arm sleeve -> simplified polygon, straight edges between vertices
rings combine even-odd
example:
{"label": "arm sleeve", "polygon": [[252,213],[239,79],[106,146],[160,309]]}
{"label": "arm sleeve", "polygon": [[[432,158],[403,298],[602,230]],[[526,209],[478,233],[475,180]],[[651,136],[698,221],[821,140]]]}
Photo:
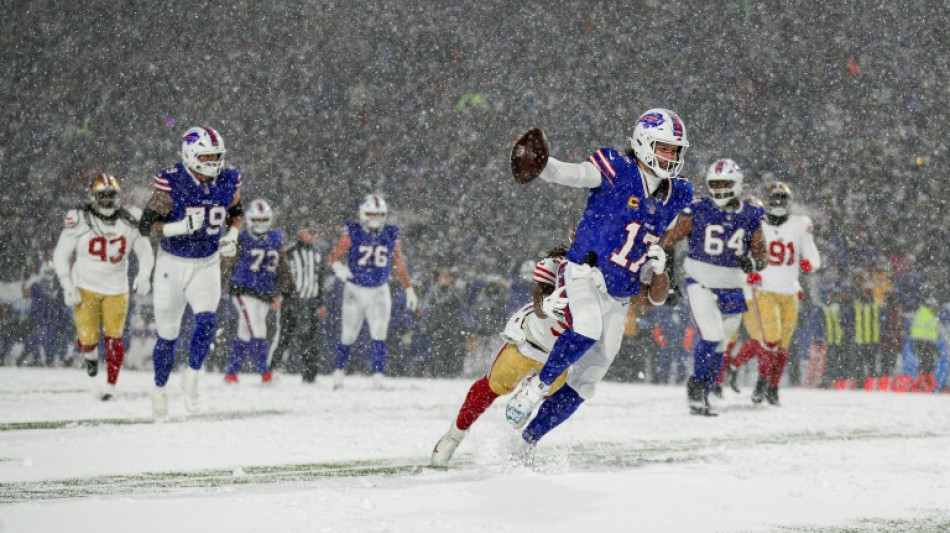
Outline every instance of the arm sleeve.
{"label": "arm sleeve", "polygon": [[60,235],[53,253],[53,263],[56,274],[60,279],[71,280],[70,260],[78,242],[78,238],[73,230],[65,228]]}
{"label": "arm sleeve", "polygon": [[133,250],[138,260],[139,266],[139,273],[147,273],[150,277],[155,261],[152,247],[148,237],[141,237],[136,238],[133,244]]}
{"label": "arm sleeve", "polygon": [[576,188],[592,188],[599,187],[602,182],[601,172],[593,164],[586,161],[579,164],[563,162],[549,156],[548,162],[539,177],[545,181]]}
{"label": "arm sleeve", "polygon": [[820,255],[815,244],[811,220],[806,219],[804,226],[804,236],[802,242],[802,257],[810,261],[815,271],[821,267],[821,262]]}

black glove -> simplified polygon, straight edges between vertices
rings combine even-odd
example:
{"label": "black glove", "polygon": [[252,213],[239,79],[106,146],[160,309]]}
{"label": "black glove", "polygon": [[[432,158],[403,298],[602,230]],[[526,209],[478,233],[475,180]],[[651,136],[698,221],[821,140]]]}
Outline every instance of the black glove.
{"label": "black glove", "polygon": [[765,261],[747,256],[743,256],[739,258],[740,267],[744,273],[748,274],[754,272],[760,271],[765,268]]}

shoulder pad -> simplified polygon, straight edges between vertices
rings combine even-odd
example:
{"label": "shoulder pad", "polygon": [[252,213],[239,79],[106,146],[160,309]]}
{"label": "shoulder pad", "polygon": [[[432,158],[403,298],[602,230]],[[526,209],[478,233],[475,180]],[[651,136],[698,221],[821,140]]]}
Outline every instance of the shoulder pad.
{"label": "shoulder pad", "polygon": [[628,166],[633,162],[628,158],[621,155],[618,151],[611,147],[604,147],[592,153],[587,161],[593,164],[600,172],[604,176],[609,180],[613,180],[616,176],[621,168]]}
{"label": "shoulder pad", "polygon": [[541,260],[536,264],[533,275],[533,281],[537,283],[544,283],[556,286],[557,284],[557,274],[559,266],[563,262],[563,258],[553,258],[549,257]]}

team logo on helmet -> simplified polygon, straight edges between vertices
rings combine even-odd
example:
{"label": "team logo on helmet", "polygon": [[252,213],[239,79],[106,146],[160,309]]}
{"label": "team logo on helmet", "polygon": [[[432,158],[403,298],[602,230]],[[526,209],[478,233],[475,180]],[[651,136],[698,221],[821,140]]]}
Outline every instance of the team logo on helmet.
{"label": "team logo on helmet", "polygon": [[[642,124],[645,128],[651,128],[660,126],[666,122],[662,114],[658,113],[649,113],[641,116],[638,123]],[[682,127],[680,124],[680,130]]]}
{"label": "team logo on helmet", "polygon": [[195,131],[189,131],[184,137],[183,135],[182,141],[187,144],[192,144],[198,141],[200,137],[199,133]]}

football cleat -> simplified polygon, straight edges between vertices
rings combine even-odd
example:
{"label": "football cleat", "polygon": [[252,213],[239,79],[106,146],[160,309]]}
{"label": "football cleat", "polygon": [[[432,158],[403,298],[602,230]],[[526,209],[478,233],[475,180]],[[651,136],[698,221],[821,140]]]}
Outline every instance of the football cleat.
{"label": "football cleat", "polygon": [[520,428],[525,424],[535,408],[548,393],[550,386],[545,384],[535,375],[522,381],[512,397],[509,401],[506,407],[506,420],[516,428]]}
{"label": "football cleat", "polygon": [[86,359],[85,363],[87,375],[91,377],[95,377],[98,373],[98,359],[91,359],[93,360]]}
{"label": "football cleat", "polygon": [[718,398],[722,399],[723,397],[723,393],[722,386],[718,384],[716,384],[715,386],[714,384],[712,391],[714,395]]}
{"label": "football cleat", "polygon": [[156,387],[153,391],[152,395],[153,411],[153,419],[165,419],[168,415],[168,402],[166,389],[162,387]]}
{"label": "football cleat", "polygon": [[114,384],[108,384],[100,396],[101,401],[109,401],[115,398],[116,394],[116,389]]}
{"label": "football cleat", "polygon": [[729,387],[736,393],[741,393],[737,383],[738,374],[738,370],[730,364],[726,365],[724,381],[726,381]]}
{"label": "football cleat", "polygon": [[764,396],[766,401],[771,405],[778,406],[779,402],[778,387],[776,386],[768,386],[765,390]]}
{"label": "football cleat", "polygon": [[189,367],[184,370],[182,381],[182,387],[185,406],[189,413],[193,414],[198,412],[200,407],[197,387],[199,371]]}
{"label": "football cleat", "polygon": [[384,377],[383,373],[376,372],[378,373],[374,373],[372,378],[373,388],[377,390],[385,390],[384,381]]}
{"label": "football cleat", "polygon": [[766,387],[767,388],[768,384],[765,378],[760,376],[757,381],[751,399],[754,404],[759,404],[763,401]]}
{"label": "football cleat", "polygon": [[267,371],[261,374],[261,378],[262,384],[269,385],[273,383],[273,372],[270,370]]}
{"label": "football cleat", "polygon": [[333,372],[333,390],[338,390],[343,388],[343,383],[344,371],[341,369],[335,369]]}
{"label": "football cleat", "polygon": [[446,467],[453,454],[468,432],[457,428],[456,424],[453,422],[450,428],[437,443],[434,448],[431,456],[430,465],[434,467]]}
{"label": "football cleat", "polygon": [[227,374],[224,376],[224,380],[225,384],[237,384],[238,382],[238,376],[235,372],[235,374]]}

